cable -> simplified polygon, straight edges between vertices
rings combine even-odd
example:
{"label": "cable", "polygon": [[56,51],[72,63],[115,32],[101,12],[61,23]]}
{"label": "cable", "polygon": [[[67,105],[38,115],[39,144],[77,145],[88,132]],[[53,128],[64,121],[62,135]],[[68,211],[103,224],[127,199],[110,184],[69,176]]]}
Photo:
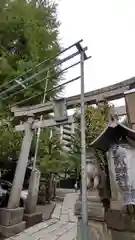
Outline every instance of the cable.
{"label": "cable", "polygon": [[[13,105],[11,106],[16,106],[16,105],[24,102],[30,100],[34,98],[42,95],[44,93],[40,93],[40,94],[35,95],[28,98],[20,101]],[[76,79],[77,78],[73,79],[62,84],[48,90],[47,92],[49,92],[53,90],[54,89],[56,89],[69,83],[76,80]],[[75,66],[81,62],[79,61],[77,62],[72,65],[71,65],[68,67],[67,68],[70,68]],[[86,60],[87,60],[91,58],[91,56],[88,56]],[[66,69],[66,68],[64,69],[65,71]]]}
{"label": "cable", "polygon": [[[54,56],[53,56],[50,58],[46,59],[40,63],[38,64],[34,67],[33,67],[25,72],[19,76],[19,80],[21,78],[23,77],[28,73],[32,72],[32,70],[36,68],[49,61],[55,58],[56,57],[57,57],[73,47],[77,45],[77,44],[82,42],[84,40],[82,39],[80,40],[75,43],[64,49],[59,53]],[[11,83],[17,80],[18,80],[18,77],[15,78],[1,86],[2,87],[6,86]]]}
{"label": "cable", "polygon": [[[21,93],[29,88],[34,86],[39,83],[43,82],[46,78],[46,77],[30,85],[26,88],[24,90],[24,88],[19,91],[16,92],[2,99],[2,101],[4,101],[16,95]],[[52,76],[49,77],[49,79],[51,79],[55,76],[58,76],[65,71],[73,67],[77,66],[80,62],[80,61],[77,62],[65,68],[57,73],[52,75]]]}
{"label": "cable", "polygon": [[[63,59],[60,59],[57,64],[56,63],[53,67],[49,68],[49,69],[53,69],[52,68],[61,64],[73,58],[78,55],[79,55],[79,52],[78,51],[68,56]],[[22,83],[26,83],[35,77],[36,77],[40,74],[44,72],[46,70],[48,70],[48,67],[46,67],[46,68],[37,73],[33,76],[33,75],[25,80],[23,81],[22,82]],[[12,90],[13,90],[18,87],[18,84],[15,85],[4,91],[0,93],[0,99],[3,95],[4,94],[10,92]],[[84,51],[88,48],[86,47],[82,49],[84,50]]]}
{"label": "cable", "polygon": [[46,91],[39,94],[37,94],[26,99],[22,100],[11,106],[12,107],[14,107],[15,106],[23,103],[36,97],[40,96],[45,93],[47,93],[51,91],[55,90],[65,85],[77,80],[81,77],[79,76],[75,78],[68,81],[64,83],[49,89],[49,90]]}

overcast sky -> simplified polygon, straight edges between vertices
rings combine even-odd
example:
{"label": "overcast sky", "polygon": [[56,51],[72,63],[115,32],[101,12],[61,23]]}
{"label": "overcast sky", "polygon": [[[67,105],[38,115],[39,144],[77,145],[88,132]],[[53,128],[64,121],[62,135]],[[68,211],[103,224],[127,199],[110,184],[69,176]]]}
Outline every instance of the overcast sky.
{"label": "overcast sky", "polygon": [[[83,38],[84,40],[84,45],[88,45],[88,55],[92,55],[92,58],[85,65],[85,91],[88,91],[119,82],[135,75],[135,0],[57,0],[59,4],[58,11],[58,17],[61,22],[60,33],[61,44],[65,47]],[[65,95],[68,96],[78,94],[80,91],[80,85],[79,81],[68,85],[65,90]],[[75,68],[73,72],[69,71],[66,75],[66,80],[79,75],[79,68]]]}

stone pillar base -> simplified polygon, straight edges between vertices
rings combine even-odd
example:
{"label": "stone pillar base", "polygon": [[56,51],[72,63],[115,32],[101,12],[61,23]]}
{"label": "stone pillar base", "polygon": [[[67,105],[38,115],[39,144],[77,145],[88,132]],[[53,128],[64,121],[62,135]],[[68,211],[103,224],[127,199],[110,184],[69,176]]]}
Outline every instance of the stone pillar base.
{"label": "stone pillar base", "polygon": [[26,226],[27,228],[39,223],[42,222],[43,219],[42,214],[43,213],[37,212],[29,214],[24,214],[24,221],[26,221]]}
{"label": "stone pillar base", "polygon": [[26,223],[23,221],[19,223],[11,226],[8,226],[0,225],[0,235],[7,238],[11,237],[23,231],[24,229],[25,231]]}
{"label": "stone pillar base", "polygon": [[107,227],[105,222],[101,221],[94,220],[90,220],[88,224],[89,228],[89,233],[90,239],[101,240],[112,240],[111,230],[110,232]]}
{"label": "stone pillar base", "polygon": [[109,210],[106,216],[106,220],[108,229],[110,229],[112,237],[112,240],[131,240],[135,239],[135,221],[130,215],[126,214],[119,210]]}
{"label": "stone pillar base", "polygon": [[[111,235],[112,234],[108,231],[105,220],[105,212],[104,208],[96,191],[94,192],[95,191],[91,192],[91,196],[89,193],[87,200],[88,204],[88,221],[89,233],[89,237],[90,239],[99,240],[112,240]],[[80,236],[81,234],[81,201],[79,200],[77,200],[75,207],[75,213],[78,217],[78,227],[77,240],[81,240]]]}
{"label": "stone pillar base", "polygon": [[[102,220],[104,219],[105,213],[103,206],[101,202],[97,200],[98,201],[94,201],[94,199],[92,199],[92,202],[89,198],[88,201],[88,218],[92,219],[96,219],[95,218],[99,220],[101,219]],[[75,213],[77,216],[81,216],[81,202],[82,201],[78,200],[75,205]]]}
{"label": "stone pillar base", "polygon": [[[100,221],[96,219],[95,220],[89,219],[88,222],[89,235],[89,239],[96,240],[112,240],[112,234],[110,230],[108,230],[108,229],[105,222],[104,221]],[[82,240],[81,237],[81,219],[82,218],[78,217],[77,228],[77,240]],[[114,238],[113,240],[115,240]]]}
{"label": "stone pillar base", "polygon": [[10,237],[24,230],[25,228],[25,222],[22,221],[23,217],[24,209],[22,208],[11,209],[5,208],[1,208],[0,211],[0,234],[5,237]]}

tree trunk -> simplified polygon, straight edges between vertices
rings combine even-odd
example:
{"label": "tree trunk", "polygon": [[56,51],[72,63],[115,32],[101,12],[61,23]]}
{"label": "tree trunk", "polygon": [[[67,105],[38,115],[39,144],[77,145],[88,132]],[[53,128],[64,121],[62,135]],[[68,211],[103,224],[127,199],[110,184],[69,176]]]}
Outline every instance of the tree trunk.
{"label": "tree trunk", "polygon": [[49,200],[53,199],[52,198],[52,185],[53,177],[52,173],[50,173],[49,184],[49,191],[50,199]]}
{"label": "tree trunk", "polygon": [[78,173],[77,175],[78,172],[76,167],[75,172],[75,179],[77,183]]}
{"label": "tree trunk", "polygon": [[46,200],[49,204],[50,202],[50,201],[52,198],[52,184],[53,176],[51,172],[48,176],[46,190]]}

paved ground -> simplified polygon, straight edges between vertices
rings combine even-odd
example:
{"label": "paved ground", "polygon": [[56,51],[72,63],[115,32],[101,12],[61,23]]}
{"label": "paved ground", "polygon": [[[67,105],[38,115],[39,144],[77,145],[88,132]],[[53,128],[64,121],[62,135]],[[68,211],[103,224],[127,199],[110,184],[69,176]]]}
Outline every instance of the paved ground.
{"label": "paved ground", "polygon": [[53,211],[54,211],[54,209],[56,205],[56,203],[55,202],[51,202],[53,203],[42,205],[37,205],[37,212],[42,212],[43,216],[43,220],[47,220],[50,219],[51,216]]}
{"label": "paved ground", "polygon": [[76,239],[77,227],[77,220],[75,216],[74,215],[74,205],[79,194],[75,193],[68,193],[65,197],[63,203],[57,203],[51,219],[47,221],[45,221],[32,227],[17,235],[13,237],[6,239],[9,240],[72,240]]}

